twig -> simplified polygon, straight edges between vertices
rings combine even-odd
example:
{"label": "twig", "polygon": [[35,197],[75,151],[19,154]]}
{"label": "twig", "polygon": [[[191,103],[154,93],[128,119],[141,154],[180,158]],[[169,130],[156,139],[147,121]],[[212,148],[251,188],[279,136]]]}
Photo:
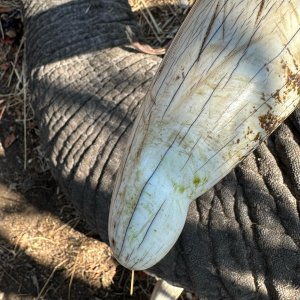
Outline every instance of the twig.
{"label": "twig", "polygon": [[22,203],[22,201],[13,199],[8,197],[2,196],[1,194],[0,199],[6,200],[4,201],[9,201],[17,203]]}
{"label": "twig", "polygon": [[[140,11],[141,13],[151,29],[157,40],[161,43],[161,39],[160,39],[159,35],[161,32],[161,30],[160,29],[155,21],[155,20],[149,9],[146,7],[144,6],[146,5],[142,2],[144,7],[146,8],[147,12],[149,16],[152,21],[152,22],[148,19],[147,15],[144,12],[142,8]],[[159,29],[158,30],[158,31],[155,30]]]}
{"label": "twig", "polygon": [[0,26],[1,38],[4,39],[4,37],[5,37],[3,28],[1,20],[0,21]]}
{"label": "twig", "polygon": [[55,267],[50,275],[47,280],[37,297],[36,300],[39,300],[42,296],[47,286],[57,270],[59,268],[68,260],[66,259],[64,260],[56,266]]}
{"label": "twig", "polygon": [[123,279],[125,274],[125,268],[122,268],[122,272],[119,280],[118,281],[118,288],[121,288]]}
{"label": "twig", "polygon": [[26,69],[25,60],[23,60],[22,67],[22,74],[23,92],[23,113],[24,117],[23,118],[23,129],[24,147],[24,162],[23,167],[24,171],[26,170],[27,166],[27,108],[27,90],[26,73]]}
{"label": "twig", "polygon": [[147,4],[146,6],[144,0],[140,0],[145,8],[150,18],[151,19],[154,26],[158,34],[161,34],[162,32],[162,31],[158,25],[150,10],[148,9]]}
{"label": "twig", "polygon": [[28,241],[39,240],[43,240],[49,242],[53,244],[55,244],[55,242],[50,239],[40,236],[36,237],[32,237],[27,239]]}
{"label": "twig", "polygon": [[16,279],[11,275],[0,265],[0,267],[5,274],[12,280],[19,285],[23,286],[22,285],[17,279]]}
{"label": "twig", "polygon": [[9,77],[7,86],[9,87],[11,84],[12,79],[13,75],[15,72],[15,67],[19,58],[19,55],[24,43],[24,37],[22,37],[20,44],[15,55],[15,58],[13,63],[12,64],[13,68],[11,72]]}
{"label": "twig", "polygon": [[165,48],[153,48],[149,45],[145,44],[142,44],[138,42],[135,42],[131,44],[135,49],[143,53],[153,55],[161,55],[165,54],[166,50]]}
{"label": "twig", "polygon": [[12,250],[2,245],[0,245],[0,248],[3,249],[9,253],[15,256],[14,253],[15,255],[14,250]]}
{"label": "twig", "polygon": [[15,93],[10,93],[6,94],[0,94],[0,97],[3,98],[8,98],[16,96],[18,96],[22,93],[13,94]]}
{"label": "twig", "polygon": [[131,277],[130,292],[130,296],[133,296],[134,280],[134,271],[133,269],[131,273]]}
{"label": "twig", "polygon": [[78,251],[78,252],[76,256],[76,258],[73,266],[70,280],[68,290],[68,300],[71,300],[71,289],[75,273],[77,264],[78,262],[81,246],[81,244]]}
{"label": "twig", "polygon": [[[80,218],[78,217],[76,217],[72,219],[58,228],[54,231],[54,234],[58,233],[57,232],[62,230],[68,226],[69,226],[74,229],[75,227],[76,229],[76,227],[80,221]],[[75,225],[72,227],[70,224],[72,223],[75,222]]]}
{"label": "twig", "polygon": [[5,105],[1,108],[0,109],[0,120],[1,120],[3,116],[6,109],[6,105]]}
{"label": "twig", "polygon": [[[18,248],[21,248],[21,241],[26,233],[24,232],[22,233],[21,233],[19,237],[17,239],[14,244],[15,244],[14,248],[14,252],[16,253],[18,252]],[[20,249],[19,250],[20,252]]]}

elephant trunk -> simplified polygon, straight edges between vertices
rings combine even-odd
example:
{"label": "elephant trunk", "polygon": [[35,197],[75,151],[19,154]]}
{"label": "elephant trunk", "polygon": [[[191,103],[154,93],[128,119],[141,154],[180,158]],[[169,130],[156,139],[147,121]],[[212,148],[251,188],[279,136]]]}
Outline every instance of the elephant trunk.
{"label": "elephant trunk", "polygon": [[139,29],[127,1],[106,0],[88,1],[81,0],[67,1],[34,1],[24,0],[24,8],[26,39],[26,59],[34,109],[39,123],[41,139],[53,174],[73,202],[77,209],[93,228],[97,230],[103,240],[107,241],[107,223],[110,200],[115,177],[132,122],[136,116],[139,106],[160,61],[158,57],[137,53],[130,45],[131,39],[139,39]]}

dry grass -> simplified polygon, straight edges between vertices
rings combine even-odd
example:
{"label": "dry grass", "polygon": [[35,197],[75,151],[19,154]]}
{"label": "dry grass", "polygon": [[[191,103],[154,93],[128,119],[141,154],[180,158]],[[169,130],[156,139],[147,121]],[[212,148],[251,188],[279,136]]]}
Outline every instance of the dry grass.
{"label": "dry grass", "polygon": [[[94,299],[129,299],[130,279],[130,271],[117,267],[108,247],[96,239],[86,226],[80,219],[70,204],[60,192],[49,174],[49,168],[42,153],[38,138],[38,129],[30,102],[24,62],[24,40],[19,32],[20,0],[0,0],[0,125],[4,129],[0,133],[0,300],[2,294],[1,288],[6,287],[16,299],[59,299],[58,295],[64,299],[84,299],[87,294],[92,295]],[[143,31],[147,43],[153,47],[162,47],[167,48],[187,13],[193,0],[129,0],[134,12]],[[141,272],[137,272],[135,277],[134,292],[134,299],[148,299],[155,281]],[[13,18],[16,23],[15,34],[5,24],[5,18]],[[181,299],[192,299],[189,293]]]}
{"label": "dry grass", "polygon": [[136,17],[148,43],[152,45],[152,46],[167,47],[174,37],[184,19],[190,8],[194,2],[194,0],[129,0]]}

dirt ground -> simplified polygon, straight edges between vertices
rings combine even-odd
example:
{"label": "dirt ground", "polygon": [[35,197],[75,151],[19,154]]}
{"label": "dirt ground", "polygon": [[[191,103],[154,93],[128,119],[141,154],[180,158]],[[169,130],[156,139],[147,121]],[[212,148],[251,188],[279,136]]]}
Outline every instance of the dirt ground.
{"label": "dirt ground", "polygon": [[[39,143],[39,132],[30,103],[30,96],[28,92],[26,79],[24,74],[22,24],[21,8],[17,0],[4,1],[0,0],[0,300],[11,299],[149,299],[155,280],[142,272],[136,272],[133,297],[129,296],[130,278],[130,271],[117,265],[108,246],[97,239],[97,237],[79,217],[70,203],[62,193],[51,175]],[[150,44],[154,47],[163,47],[170,42],[188,10],[188,1],[182,1],[176,5],[170,6],[171,1],[131,1],[130,2]],[[181,299],[192,299],[192,294],[184,294]]]}

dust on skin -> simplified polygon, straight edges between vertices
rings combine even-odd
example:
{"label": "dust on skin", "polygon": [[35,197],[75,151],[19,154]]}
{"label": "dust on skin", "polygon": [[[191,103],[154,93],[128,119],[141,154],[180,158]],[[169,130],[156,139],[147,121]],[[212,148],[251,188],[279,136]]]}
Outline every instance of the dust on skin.
{"label": "dust on skin", "polygon": [[286,67],[287,71],[287,88],[288,92],[293,91],[295,91],[299,96],[300,94],[300,76],[298,72],[298,71],[295,73],[291,71],[288,67]]}
{"label": "dust on skin", "polygon": [[[293,72],[288,66],[286,62],[282,60],[281,62],[284,73],[285,78],[286,76],[286,81],[285,88],[282,90],[277,89],[272,95],[278,104],[284,103],[290,99],[292,91],[299,96],[300,101],[300,78],[299,69],[298,65],[294,59],[294,65],[297,71]],[[270,111],[265,114],[259,117],[260,126],[269,134],[272,133],[275,128],[283,121],[283,117],[274,114]]]}
{"label": "dust on skin", "polygon": [[246,136],[251,135],[253,134],[253,130],[248,126],[246,134]]}
{"label": "dust on skin", "polygon": [[258,117],[260,124],[261,128],[263,128],[266,132],[267,134],[271,134],[276,127],[282,122],[282,118],[273,114],[270,111],[263,115]]}
{"label": "dust on skin", "polygon": [[[247,131],[247,134],[246,132],[245,138],[251,141],[256,141],[260,140],[261,136],[261,134],[259,131],[255,136],[254,133],[251,129],[251,131]],[[236,142],[236,144],[239,144],[240,143],[240,139],[239,138]],[[248,144],[247,145],[248,147]]]}
{"label": "dust on skin", "polygon": [[272,96],[277,102],[278,103],[283,103],[289,99],[289,93],[293,91],[294,92],[298,95],[300,96],[300,80],[299,67],[295,59],[293,59],[294,67],[295,65],[296,72],[293,72],[288,66],[286,62],[282,60],[281,62],[282,68],[284,71],[284,75],[286,79],[286,85],[281,97],[280,92],[280,90],[276,90],[276,91]]}
{"label": "dust on skin", "polygon": [[261,136],[260,132],[258,132],[254,138],[254,141],[258,141],[259,140]]}

